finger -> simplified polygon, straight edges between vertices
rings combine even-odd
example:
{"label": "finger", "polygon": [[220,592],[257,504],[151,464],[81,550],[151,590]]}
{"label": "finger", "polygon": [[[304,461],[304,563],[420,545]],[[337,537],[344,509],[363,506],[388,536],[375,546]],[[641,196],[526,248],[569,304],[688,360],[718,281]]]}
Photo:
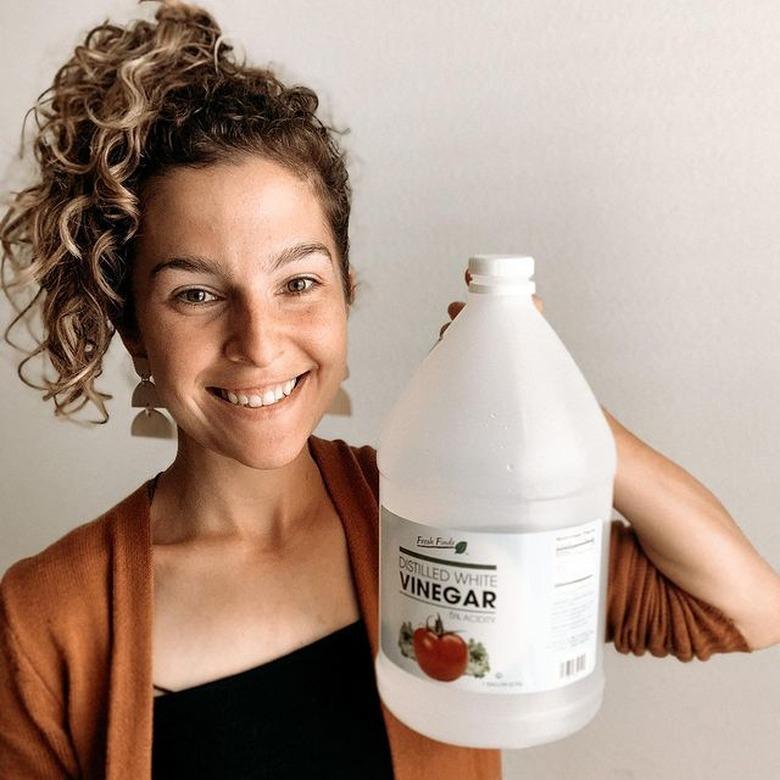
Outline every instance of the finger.
{"label": "finger", "polygon": [[466,305],[465,302],[460,301],[456,301],[450,303],[447,308],[447,312],[451,319],[454,319],[463,308]]}
{"label": "finger", "polygon": [[537,309],[542,314],[544,306],[543,301],[540,297],[533,293],[532,297],[535,305]]}

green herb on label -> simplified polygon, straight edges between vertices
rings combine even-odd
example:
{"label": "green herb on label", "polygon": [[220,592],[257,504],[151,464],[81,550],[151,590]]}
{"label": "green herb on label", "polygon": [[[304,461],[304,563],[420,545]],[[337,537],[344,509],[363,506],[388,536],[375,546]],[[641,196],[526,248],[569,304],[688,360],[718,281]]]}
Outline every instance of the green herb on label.
{"label": "green herb on label", "polygon": [[465,674],[469,674],[479,678],[483,677],[486,673],[490,671],[489,658],[487,653],[482,643],[469,638],[469,662]]}
{"label": "green herb on label", "polygon": [[411,621],[407,621],[402,624],[400,631],[398,644],[401,652],[405,657],[416,660],[413,644],[413,638],[414,632]]}

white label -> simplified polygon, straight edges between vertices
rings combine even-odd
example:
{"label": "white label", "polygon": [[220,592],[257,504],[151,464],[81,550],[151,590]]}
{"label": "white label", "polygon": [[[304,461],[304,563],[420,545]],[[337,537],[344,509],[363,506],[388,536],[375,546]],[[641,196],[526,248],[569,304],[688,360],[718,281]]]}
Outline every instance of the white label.
{"label": "white label", "polygon": [[529,693],[561,688],[585,677],[595,669],[601,561],[602,521],[597,519],[574,526],[543,532],[494,533],[456,530],[419,524],[394,514],[381,505],[380,525],[381,535],[380,599],[381,647],[387,657],[405,671],[429,681],[439,681],[462,690],[503,693]]}

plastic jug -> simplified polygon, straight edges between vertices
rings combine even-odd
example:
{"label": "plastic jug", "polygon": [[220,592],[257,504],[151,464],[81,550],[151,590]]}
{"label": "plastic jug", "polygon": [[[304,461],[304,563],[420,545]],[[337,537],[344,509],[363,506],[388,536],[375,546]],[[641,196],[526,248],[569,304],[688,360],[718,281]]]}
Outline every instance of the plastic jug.
{"label": "plastic jug", "polygon": [[380,497],[380,638],[375,664],[379,695],[390,711],[409,727],[430,738],[467,747],[517,749],[562,739],[585,726],[600,710],[604,688],[603,660],[610,524],[617,456],[614,438],[598,402],[571,355],[532,301],[534,258],[520,255],[480,255],[469,258],[470,283],[465,305],[437,345],[423,360],[384,422],[377,450]]}

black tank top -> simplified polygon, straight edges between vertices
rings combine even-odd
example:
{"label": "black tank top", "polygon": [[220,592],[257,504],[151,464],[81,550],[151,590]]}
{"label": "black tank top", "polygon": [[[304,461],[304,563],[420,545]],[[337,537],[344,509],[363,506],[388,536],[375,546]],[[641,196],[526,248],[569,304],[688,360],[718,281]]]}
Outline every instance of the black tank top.
{"label": "black tank top", "polygon": [[154,697],[153,716],[152,775],[155,780],[173,778],[235,780],[301,780],[329,778],[371,780],[393,779],[390,749],[377,691],[373,661],[363,620],[359,620],[290,653],[259,666],[215,681]]}
{"label": "black tank top", "polygon": [[[391,754],[378,694],[372,654],[363,618],[281,657],[242,672],[179,691],[167,691],[153,700],[152,776],[156,780],[179,778],[190,780],[305,780],[309,778],[393,780]],[[161,471],[146,484],[151,503]]]}

